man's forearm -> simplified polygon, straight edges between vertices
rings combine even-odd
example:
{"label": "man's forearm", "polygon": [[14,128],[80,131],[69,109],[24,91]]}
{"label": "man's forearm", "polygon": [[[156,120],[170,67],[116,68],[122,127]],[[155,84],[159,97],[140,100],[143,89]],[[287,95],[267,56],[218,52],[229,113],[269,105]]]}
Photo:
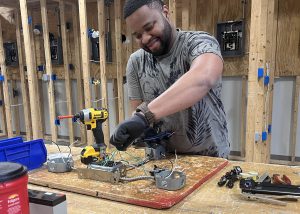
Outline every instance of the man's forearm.
{"label": "man's forearm", "polygon": [[[192,77],[194,75],[187,75],[175,83],[174,82],[173,86],[151,102],[149,103],[148,107],[150,111],[154,113],[156,120],[161,118],[185,109],[191,106],[200,100],[206,95],[210,88],[205,84],[199,84],[192,82],[194,81]],[[187,84],[191,84],[191,86],[187,86]]]}

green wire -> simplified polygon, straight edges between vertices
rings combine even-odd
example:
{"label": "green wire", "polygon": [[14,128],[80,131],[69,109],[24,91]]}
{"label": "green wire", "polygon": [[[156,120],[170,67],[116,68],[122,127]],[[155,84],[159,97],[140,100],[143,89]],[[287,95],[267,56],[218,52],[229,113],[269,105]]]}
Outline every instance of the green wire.
{"label": "green wire", "polygon": [[[125,151],[126,154],[130,156],[139,161],[143,161],[143,159],[139,157],[137,157]],[[146,176],[147,173],[145,169],[145,165],[144,164],[141,166]]]}

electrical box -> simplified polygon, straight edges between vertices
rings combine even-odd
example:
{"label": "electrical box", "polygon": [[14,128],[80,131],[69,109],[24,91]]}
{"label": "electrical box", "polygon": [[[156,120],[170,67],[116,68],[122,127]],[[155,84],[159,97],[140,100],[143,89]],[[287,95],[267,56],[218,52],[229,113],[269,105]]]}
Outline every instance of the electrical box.
{"label": "electrical box", "polygon": [[[94,61],[98,61],[100,60],[99,51],[99,37],[96,38],[90,37],[91,45],[91,59]],[[106,33],[105,35],[106,45],[106,61],[107,63],[111,63],[112,61],[112,45],[111,40],[110,33]]]}
{"label": "electrical box", "polygon": [[63,63],[62,43],[62,41],[61,37],[54,38],[56,37],[51,33],[49,33],[50,47],[51,59],[52,63],[58,65],[62,65]]}
{"label": "electrical box", "polygon": [[18,66],[18,58],[17,43],[15,42],[7,42],[3,44],[5,52],[5,62],[7,66]]}
{"label": "electrical box", "polygon": [[219,23],[217,23],[217,39],[220,45],[221,51],[223,57],[232,57],[243,56],[244,54],[244,37],[245,39],[244,32],[244,22],[245,21],[242,20],[238,21],[231,21]]}

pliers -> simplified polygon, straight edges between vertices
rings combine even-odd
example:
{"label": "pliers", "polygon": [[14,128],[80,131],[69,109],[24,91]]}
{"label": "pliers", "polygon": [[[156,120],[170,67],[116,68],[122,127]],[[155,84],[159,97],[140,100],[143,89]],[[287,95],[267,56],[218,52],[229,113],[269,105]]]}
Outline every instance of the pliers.
{"label": "pliers", "polygon": [[275,184],[278,184],[291,185],[292,183],[290,179],[284,174],[280,179],[280,175],[278,174],[273,174],[272,178],[272,182]]}

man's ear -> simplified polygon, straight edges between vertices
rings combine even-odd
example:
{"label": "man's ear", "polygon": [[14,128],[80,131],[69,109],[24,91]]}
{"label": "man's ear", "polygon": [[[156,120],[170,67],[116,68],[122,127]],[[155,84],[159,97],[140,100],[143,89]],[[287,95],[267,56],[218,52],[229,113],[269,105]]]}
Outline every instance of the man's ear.
{"label": "man's ear", "polygon": [[167,5],[164,5],[163,8],[163,13],[167,19],[168,17],[169,19],[169,10]]}

